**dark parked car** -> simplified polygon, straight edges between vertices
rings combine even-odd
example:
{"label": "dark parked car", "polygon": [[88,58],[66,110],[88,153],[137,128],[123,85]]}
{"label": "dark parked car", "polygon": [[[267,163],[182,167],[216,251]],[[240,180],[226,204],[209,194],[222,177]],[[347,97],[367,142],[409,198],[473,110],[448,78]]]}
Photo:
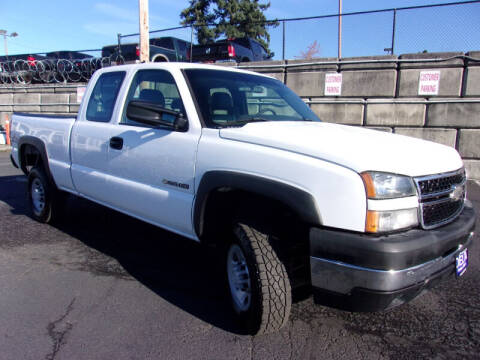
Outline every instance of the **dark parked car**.
{"label": "dark parked car", "polygon": [[[166,61],[183,62],[190,61],[190,51],[191,43],[174,37],[162,37],[160,38],[154,38],[150,39],[150,61],[155,62],[168,62]],[[138,43],[129,43],[127,44],[121,44],[119,52],[118,45],[110,45],[102,48],[102,57],[109,57],[113,59],[121,55],[127,64],[139,60],[140,52]]]}
{"label": "dark parked car", "polygon": [[42,60],[46,57],[38,54],[15,54],[17,55],[1,56],[0,57],[0,62],[4,62],[8,61],[13,62],[17,60],[25,60],[31,62],[33,62],[37,60]]}
{"label": "dark parked car", "polygon": [[80,60],[94,57],[92,56],[81,52],[75,51],[53,51],[55,52],[50,52],[46,54],[46,57],[52,59],[56,59],[56,60],[60,59],[75,60]]}
{"label": "dark parked car", "polygon": [[239,62],[260,61],[269,60],[273,57],[273,53],[269,54],[263,46],[257,41],[251,38],[245,37],[243,38],[233,38],[221,40],[216,42],[204,45],[194,45],[192,55],[193,61],[198,62],[234,61]]}

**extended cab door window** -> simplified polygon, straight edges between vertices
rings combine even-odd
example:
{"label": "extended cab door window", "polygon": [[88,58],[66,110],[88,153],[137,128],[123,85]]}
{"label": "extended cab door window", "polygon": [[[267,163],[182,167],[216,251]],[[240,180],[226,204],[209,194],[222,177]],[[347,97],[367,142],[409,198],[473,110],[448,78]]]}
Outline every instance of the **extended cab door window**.
{"label": "extended cab door window", "polygon": [[[129,90],[123,112],[121,124],[148,127],[147,125],[139,123],[127,117],[126,112],[129,101],[141,101],[155,104],[168,110],[179,112],[185,115],[185,110],[176,85],[174,78],[168,71],[162,70],[141,70],[136,73]],[[164,114],[163,119],[168,121],[169,119],[173,123],[175,116]]]}
{"label": "extended cab door window", "polygon": [[86,114],[86,119],[90,121],[103,122],[109,122],[111,118],[120,87],[125,76],[125,72],[108,72],[101,75],[98,79],[90,96]]}

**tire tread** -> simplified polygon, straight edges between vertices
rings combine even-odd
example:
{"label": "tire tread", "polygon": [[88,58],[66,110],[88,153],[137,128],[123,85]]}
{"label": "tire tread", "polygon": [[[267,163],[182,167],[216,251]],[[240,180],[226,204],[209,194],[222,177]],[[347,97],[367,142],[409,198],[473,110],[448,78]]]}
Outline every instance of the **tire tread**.
{"label": "tire tread", "polygon": [[283,327],[288,321],[291,309],[291,287],[288,275],[285,266],[278,256],[274,248],[270,242],[270,237],[250,226],[239,222],[236,232],[237,237],[244,247],[251,250],[257,264],[258,271],[251,276],[256,276],[259,287],[261,310],[261,318],[258,328],[257,334],[264,334],[277,331]]}

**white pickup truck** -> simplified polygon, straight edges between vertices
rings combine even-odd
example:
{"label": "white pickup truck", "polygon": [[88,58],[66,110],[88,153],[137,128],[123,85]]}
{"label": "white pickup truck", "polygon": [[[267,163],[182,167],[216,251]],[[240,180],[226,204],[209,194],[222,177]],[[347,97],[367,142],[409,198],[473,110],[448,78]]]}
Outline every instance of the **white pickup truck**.
{"label": "white pickup truck", "polygon": [[460,276],[466,271],[476,215],[466,196],[466,175],[460,155],[452,148],[430,142],[378,131],[321,122],[303,101],[279,81],[259,74],[221,67],[183,63],[163,63],[119,66],[97,71],[89,83],[76,118],[14,114],[12,125],[12,162],[28,176],[28,191],[33,217],[42,222],[51,222],[61,210],[61,196],[67,192],[83,197],[216,248],[223,254],[227,293],[239,319],[250,333],[275,332],[287,322],[291,307],[292,291],[299,287],[310,286],[317,302],[349,310],[372,311],[391,308],[410,300],[439,280],[454,274]]}

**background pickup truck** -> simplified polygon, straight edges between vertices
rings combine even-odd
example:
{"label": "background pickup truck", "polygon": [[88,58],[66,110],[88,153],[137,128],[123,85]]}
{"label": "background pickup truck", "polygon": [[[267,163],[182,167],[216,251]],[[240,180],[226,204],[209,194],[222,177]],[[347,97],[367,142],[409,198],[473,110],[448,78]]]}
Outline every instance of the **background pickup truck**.
{"label": "background pickup truck", "polygon": [[227,39],[204,45],[197,45],[193,46],[192,55],[193,61],[198,62],[210,62],[231,60],[233,61],[240,62],[259,61],[270,60],[273,56],[273,54],[269,55],[262,45],[260,43],[253,39],[245,37],[246,38],[237,38]]}
{"label": "background pickup truck", "polygon": [[382,132],[321,122],[303,101],[279,81],[266,76],[234,69],[184,63],[122,65],[97,71],[89,83],[76,118],[13,114],[11,161],[28,176],[27,191],[33,218],[50,223],[62,210],[62,199],[67,192],[86,198],[215,248],[222,259],[226,290],[238,319],[250,333],[266,333],[280,329],[288,321],[293,291],[311,288],[317,302],[349,310],[372,311],[392,308],[410,300],[443,278],[454,275],[460,276],[466,271],[475,222],[474,210],[465,196],[466,176],[461,158],[454,149],[430,142]]}
{"label": "background pickup truck", "polygon": [[[150,61],[155,62],[167,62],[169,61],[176,62],[190,61],[190,42],[185,41],[174,37],[162,37],[160,38],[154,38],[150,39]],[[139,60],[140,51],[139,50],[138,43],[129,43],[120,45],[120,52],[118,45],[109,45],[102,48],[102,57],[109,57],[114,59],[121,55],[124,59],[126,63],[133,63]]]}

